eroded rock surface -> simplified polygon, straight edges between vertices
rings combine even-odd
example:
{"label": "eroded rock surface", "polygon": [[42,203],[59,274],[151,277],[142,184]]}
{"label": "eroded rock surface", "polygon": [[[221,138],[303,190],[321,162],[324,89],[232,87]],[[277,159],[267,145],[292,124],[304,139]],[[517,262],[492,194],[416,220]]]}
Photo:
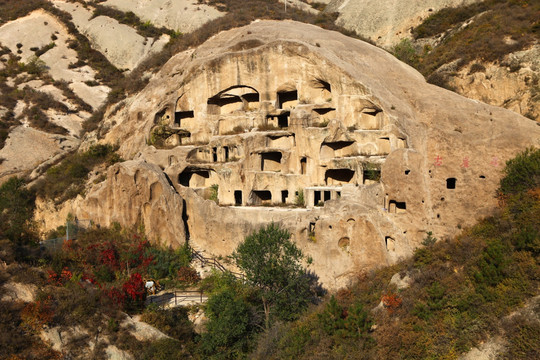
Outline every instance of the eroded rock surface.
{"label": "eroded rock surface", "polygon": [[197,29],[209,21],[224,15],[215,8],[207,5],[203,3],[199,3],[195,0],[177,0],[173,1],[167,0],[106,0],[103,4],[120,10],[126,12],[132,12],[145,21],[149,21],[153,24],[184,33],[188,33]]}
{"label": "eroded rock surface", "polygon": [[62,155],[77,148],[80,142],[80,140],[71,136],[46,133],[29,127],[19,126],[11,131],[4,146],[0,151],[0,181],[8,177],[22,174],[30,171],[49,159]]}
{"label": "eroded rock surface", "polygon": [[[106,181],[89,189],[86,199],[80,198],[69,209],[80,218],[92,218],[98,223],[117,221],[128,226],[141,217],[148,232],[166,244],[178,245],[188,238],[193,247],[218,255],[228,255],[247,234],[270,222],[278,222],[291,231],[294,241],[315,260],[312,269],[329,289],[344,286],[355,271],[390,263],[413,252],[430,230],[438,239],[453,235],[489,213],[496,205],[494,195],[505,162],[527,146],[540,145],[540,126],[513,112],[471,100],[427,83],[419,73],[382,50],[365,43],[318,27],[294,22],[258,21],[246,27],[220,33],[198,48],[174,56],[139,95],[126,100],[126,106],[104,122],[110,130],[103,141],[120,144],[120,154],[126,159],[137,159],[110,168]],[[306,207],[294,207],[303,197]]]}
{"label": "eroded rock surface", "polygon": [[332,0],[325,9],[326,12],[339,12],[337,24],[360,35],[370,39],[375,42],[380,46],[389,47],[399,42],[399,40],[410,36],[410,30],[414,27],[418,25],[430,15],[446,7],[454,7],[470,4],[481,0],[426,0],[420,1],[416,0],[410,1],[380,0]]}

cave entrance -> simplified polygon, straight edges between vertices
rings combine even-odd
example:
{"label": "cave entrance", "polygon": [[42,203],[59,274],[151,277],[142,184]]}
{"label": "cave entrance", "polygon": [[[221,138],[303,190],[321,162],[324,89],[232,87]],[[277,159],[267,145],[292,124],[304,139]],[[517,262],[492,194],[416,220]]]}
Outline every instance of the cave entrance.
{"label": "cave entrance", "polygon": [[351,183],[355,175],[355,171],[350,169],[328,169],[325,174],[325,183],[328,185],[339,185],[349,183]]}
{"label": "cave entrance", "polygon": [[192,119],[194,119],[194,111],[192,110],[188,110],[190,111],[176,111],[175,114],[174,123],[177,127],[181,127],[182,123],[183,120]]}
{"label": "cave entrance", "polygon": [[297,90],[291,90],[293,91],[288,91],[278,92],[277,95],[277,108],[281,109],[288,108],[292,107],[296,105],[298,100],[298,95]]}
{"label": "cave entrance", "polygon": [[242,191],[240,190],[236,190],[234,191],[235,205],[240,206],[242,205]]}
{"label": "cave entrance", "polygon": [[390,200],[389,205],[389,212],[392,213],[402,213],[406,211],[406,202],[398,202],[394,200]]}
{"label": "cave entrance", "polygon": [[253,190],[251,196],[251,201],[252,205],[270,205],[272,200],[272,196],[270,191],[268,190]]}
{"label": "cave entrance", "polygon": [[261,171],[270,171],[279,172],[281,169],[281,162],[282,156],[281,152],[268,152],[266,153],[261,153]]}
{"label": "cave entrance", "polygon": [[210,177],[210,171],[202,169],[187,169],[178,175],[178,183],[183,186],[188,187],[207,187],[207,182]]}
{"label": "cave entrance", "polygon": [[286,203],[289,195],[289,191],[287,190],[282,190],[281,193],[281,201],[284,205]]}
{"label": "cave entrance", "polygon": [[306,157],[302,157],[300,160],[300,173],[303,174],[301,175],[306,174],[307,163],[307,159]]}

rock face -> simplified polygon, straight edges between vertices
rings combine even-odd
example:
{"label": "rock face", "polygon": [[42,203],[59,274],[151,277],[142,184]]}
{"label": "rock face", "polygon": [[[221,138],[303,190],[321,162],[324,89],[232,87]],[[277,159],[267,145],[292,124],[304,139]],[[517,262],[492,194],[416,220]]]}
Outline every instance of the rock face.
{"label": "rock face", "polygon": [[85,208],[77,212],[80,219],[91,219],[100,224],[109,226],[114,222],[126,225],[143,224],[146,232],[152,239],[161,241],[164,246],[177,246],[182,245],[185,234],[184,224],[181,220],[183,209],[182,199],[178,196],[175,190],[168,182],[166,176],[157,165],[150,164],[140,161],[129,161],[109,167],[107,175],[107,181],[99,184],[85,199]]}
{"label": "rock face", "polygon": [[161,26],[184,33],[192,32],[207,22],[224,15],[216,9],[195,0],[177,0],[173,1],[165,0],[107,0],[104,5],[113,7],[125,12],[131,11],[145,21],[150,21],[157,26]]}
{"label": "rock face", "polygon": [[115,66],[120,69],[132,70],[133,69],[152,54],[160,51],[169,40],[168,35],[164,35],[158,39],[146,38],[138,34],[135,29],[127,25],[119,23],[117,20],[104,16],[98,16],[92,19],[93,13],[91,10],[84,7],[81,4],[55,0],[54,5],[60,9],[69,13],[72,17],[73,21],[79,32],[87,36],[93,47],[100,52]]}
{"label": "rock face", "polygon": [[37,166],[50,159],[56,161],[60,157],[77,148],[80,142],[79,140],[73,137],[64,135],[50,134],[29,127],[19,126],[11,131],[4,147],[0,151],[0,182],[12,176],[16,176],[35,169]]}
{"label": "rock face", "polygon": [[500,63],[472,64],[458,72],[454,72],[449,76],[450,80],[449,84],[459,93],[470,98],[477,99],[481,101],[506,108],[533,119],[540,120],[540,44],[529,49],[510,54]]}
{"label": "rock face", "polygon": [[[194,247],[218,255],[228,255],[246,235],[273,220],[290,230],[296,243],[315,260],[312,269],[329,289],[344,286],[354,271],[389,263],[412,253],[429,231],[439,238],[453,235],[496,207],[495,193],[505,161],[527,146],[540,145],[540,128],[536,123],[510,111],[474,101],[426,83],[420,74],[384,51],[363,42],[309,25],[293,22],[258,21],[246,27],[224,32],[197,48],[174,56],[139,95],[126,101],[126,106],[105,121],[110,130],[103,141],[119,143],[122,157],[134,160],[112,167],[105,182],[89,189],[87,199],[77,199],[71,212],[106,224],[116,220],[127,226],[142,217],[147,230],[166,244],[179,244],[187,238]],[[306,206],[294,207],[303,197]],[[166,173],[176,191],[166,182]]]}
{"label": "rock face", "polygon": [[332,0],[325,9],[326,12],[339,12],[337,24],[360,35],[372,40],[381,46],[389,47],[397,43],[400,39],[409,37],[410,33],[410,29],[418,25],[430,15],[446,7],[454,7],[470,4],[481,0],[426,0],[420,1],[416,0],[410,1],[382,0]]}

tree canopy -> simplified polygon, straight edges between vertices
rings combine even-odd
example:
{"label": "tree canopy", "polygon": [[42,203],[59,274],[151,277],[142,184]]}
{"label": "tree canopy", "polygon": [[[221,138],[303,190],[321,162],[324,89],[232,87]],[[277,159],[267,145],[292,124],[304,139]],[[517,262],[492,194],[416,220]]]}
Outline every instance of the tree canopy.
{"label": "tree canopy", "polygon": [[297,318],[301,312],[311,301],[313,296],[309,288],[313,281],[302,264],[305,260],[308,264],[311,260],[304,256],[302,252],[290,238],[290,234],[287,230],[281,229],[277,224],[273,223],[246,237],[233,254],[236,265],[244,272],[248,284],[258,288],[263,305],[267,327],[269,326],[273,317],[283,320],[291,320]]}

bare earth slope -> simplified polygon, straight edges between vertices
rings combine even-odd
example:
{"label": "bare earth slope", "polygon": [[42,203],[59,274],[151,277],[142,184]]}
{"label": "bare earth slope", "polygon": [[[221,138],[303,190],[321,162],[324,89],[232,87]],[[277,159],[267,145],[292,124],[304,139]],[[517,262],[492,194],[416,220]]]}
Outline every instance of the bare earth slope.
{"label": "bare earth slope", "polygon": [[[121,156],[135,161],[110,167],[106,181],[89,188],[86,196],[66,205],[79,218],[92,219],[101,224],[140,218],[155,237],[168,244],[181,245],[188,236],[192,246],[217,255],[228,255],[246,234],[271,221],[279,222],[291,231],[296,242],[314,258],[313,269],[330,289],[344,286],[353,271],[393,262],[400,257],[410,255],[430,230],[439,238],[453,235],[479,217],[487,215],[496,204],[494,196],[504,162],[526,147],[540,145],[540,127],[534,122],[510,111],[481,103],[428,84],[419,73],[384,51],[363,42],[312,26],[291,21],[258,21],[249,26],[221,33],[194,50],[178,54],[169,61],[140,94],[127,100],[127,106],[107,120],[105,126],[111,128],[104,141],[120,144]],[[138,199],[125,210],[113,203],[117,197]],[[140,175],[153,179],[150,191],[138,187]],[[295,208],[296,192],[303,194],[306,207]],[[186,230],[171,231],[170,223],[183,223]],[[144,162],[158,165],[149,168]]]}

